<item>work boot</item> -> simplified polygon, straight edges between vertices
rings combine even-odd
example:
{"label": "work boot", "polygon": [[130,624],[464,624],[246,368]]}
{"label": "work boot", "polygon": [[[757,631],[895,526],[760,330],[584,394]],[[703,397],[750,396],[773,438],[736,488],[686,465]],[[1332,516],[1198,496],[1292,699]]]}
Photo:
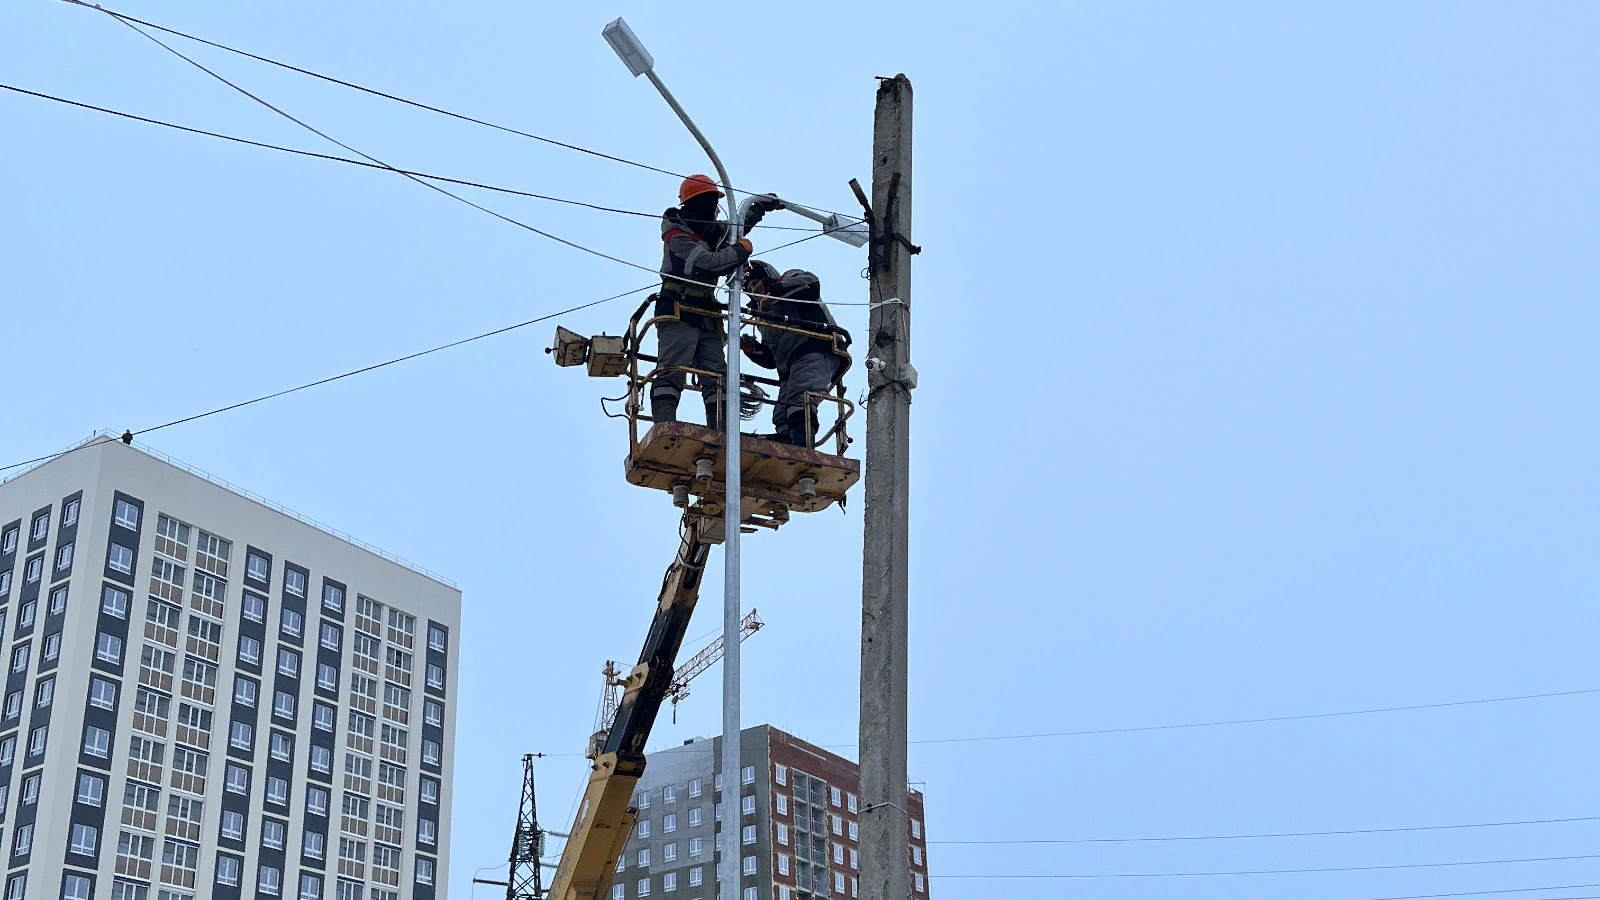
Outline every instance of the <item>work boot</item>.
{"label": "work boot", "polygon": [[677,421],[677,409],[680,398],[672,395],[660,394],[651,396],[651,417],[656,423]]}
{"label": "work boot", "polygon": [[809,442],[806,436],[806,414],[802,412],[791,413],[787,420],[787,443],[795,446],[809,448]]}
{"label": "work boot", "polygon": [[723,425],[718,414],[719,404],[715,399],[707,398],[705,402],[706,423],[706,427],[712,430],[719,431],[723,430]]}

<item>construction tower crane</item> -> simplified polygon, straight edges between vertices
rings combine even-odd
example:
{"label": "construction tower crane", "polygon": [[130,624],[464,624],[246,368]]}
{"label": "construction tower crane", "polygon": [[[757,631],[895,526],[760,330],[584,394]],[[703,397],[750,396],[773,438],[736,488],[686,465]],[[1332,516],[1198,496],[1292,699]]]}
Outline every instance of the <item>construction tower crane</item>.
{"label": "construction tower crane", "polygon": [[[643,414],[643,399],[662,369],[641,370],[641,362],[653,367],[657,358],[641,351],[648,332],[685,311],[727,323],[729,310],[692,308],[684,301],[673,316],[647,316],[657,299],[652,296],[633,313],[625,335],[585,337],[560,327],[550,352],[560,366],[585,366],[592,377],[625,377],[621,413],[605,413],[628,421],[629,441],[623,472],[630,483],[669,493],[674,506],[684,510],[679,527],[680,544],[663,580],[654,616],[636,666],[625,675],[612,669],[621,696],[602,739],[591,743],[591,774],[546,898],[550,900],[606,900],[618,862],[639,813],[632,803],[636,785],[645,768],[644,750],[663,701],[670,697],[679,678],[673,667],[696,603],[710,548],[726,535],[726,459],[732,454],[739,467],[741,529],[779,529],[796,513],[816,512],[845,501],[847,490],[860,479],[860,462],[842,456],[851,443],[845,425],[854,408],[838,375],[827,391],[807,395],[838,410],[831,425],[821,436],[808,432],[805,447],[736,432],[741,415],[722,416],[735,426],[733,434],[685,422],[657,422]],[[840,376],[849,365],[848,340],[749,311],[732,311],[742,323],[757,323],[828,343],[841,358]],[[752,415],[764,404],[776,403],[759,386],[777,381],[742,375],[743,404]],[[699,379],[721,379],[720,373],[679,367]],[[815,449],[831,438],[833,455]],[[724,452],[735,435],[738,453]],[[709,665],[696,659],[684,668]],[[650,425],[641,436],[640,422]]]}
{"label": "construction tower crane", "polygon": [[[587,754],[593,760],[596,747],[602,745],[620,704],[622,681],[615,661],[608,659],[602,672],[605,684]],[[668,687],[668,695],[673,707],[674,723],[677,705],[689,695],[688,683],[723,657],[724,639],[719,635],[715,640],[699,651],[681,666],[677,668],[672,684]],[[746,639],[765,626],[757,611],[753,610],[740,621],[740,642]]]}

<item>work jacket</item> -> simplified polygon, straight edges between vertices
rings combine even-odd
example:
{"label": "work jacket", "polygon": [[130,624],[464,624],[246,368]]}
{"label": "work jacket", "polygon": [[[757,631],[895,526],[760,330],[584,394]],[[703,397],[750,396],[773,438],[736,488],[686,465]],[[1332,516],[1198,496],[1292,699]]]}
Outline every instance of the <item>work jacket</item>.
{"label": "work jacket", "polygon": [[[712,288],[706,286],[735,271],[749,259],[749,252],[730,241],[730,229],[725,222],[688,222],[678,208],[670,208],[662,215],[661,228],[663,244],[662,287],[657,299],[656,316],[678,314],[679,301],[686,301],[684,306],[723,310],[726,305],[717,302]],[[716,320],[685,311],[681,316],[682,321],[710,330],[718,328]],[[752,205],[745,222],[745,233],[762,219],[764,213]],[[686,281],[700,282],[704,284],[691,284]]]}
{"label": "work jacket", "polygon": [[795,269],[785,272],[777,285],[768,287],[772,296],[777,297],[769,310],[760,310],[758,298],[752,298],[751,311],[756,318],[763,352],[752,354],[752,361],[778,371],[780,377],[785,376],[792,362],[807,353],[835,353],[835,342],[804,335],[758,321],[764,319],[827,335],[843,335],[846,344],[849,339],[848,333],[837,325],[829,309],[820,299],[820,281],[813,273]]}

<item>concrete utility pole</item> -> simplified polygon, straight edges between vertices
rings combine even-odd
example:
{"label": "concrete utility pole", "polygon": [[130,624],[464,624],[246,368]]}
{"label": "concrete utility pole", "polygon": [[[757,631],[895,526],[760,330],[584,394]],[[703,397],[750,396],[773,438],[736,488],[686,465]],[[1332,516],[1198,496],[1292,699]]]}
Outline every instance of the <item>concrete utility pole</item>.
{"label": "concrete utility pole", "polygon": [[910,364],[910,262],[914,248],[910,241],[912,170],[912,86],[904,74],[880,81],[876,99],[871,200],[872,232],[870,268],[871,307],[867,359],[869,395],[866,410],[866,451],[859,750],[862,800],[859,880],[861,900],[906,900],[911,897],[907,773],[908,540],[910,397],[917,376]]}

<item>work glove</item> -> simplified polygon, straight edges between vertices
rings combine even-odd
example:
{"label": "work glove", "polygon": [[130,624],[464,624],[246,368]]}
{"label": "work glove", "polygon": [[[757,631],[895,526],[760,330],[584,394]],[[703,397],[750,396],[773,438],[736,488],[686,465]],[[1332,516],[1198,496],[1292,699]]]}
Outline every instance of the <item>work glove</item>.
{"label": "work glove", "polygon": [[753,253],[753,246],[749,239],[745,238],[741,238],[735,243],[743,249],[747,257]]}
{"label": "work glove", "polygon": [[758,195],[754,200],[754,207],[764,212],[769,212],[784,209],[785,207],[784,203],[774,195],[769,194],[765,195]]}

